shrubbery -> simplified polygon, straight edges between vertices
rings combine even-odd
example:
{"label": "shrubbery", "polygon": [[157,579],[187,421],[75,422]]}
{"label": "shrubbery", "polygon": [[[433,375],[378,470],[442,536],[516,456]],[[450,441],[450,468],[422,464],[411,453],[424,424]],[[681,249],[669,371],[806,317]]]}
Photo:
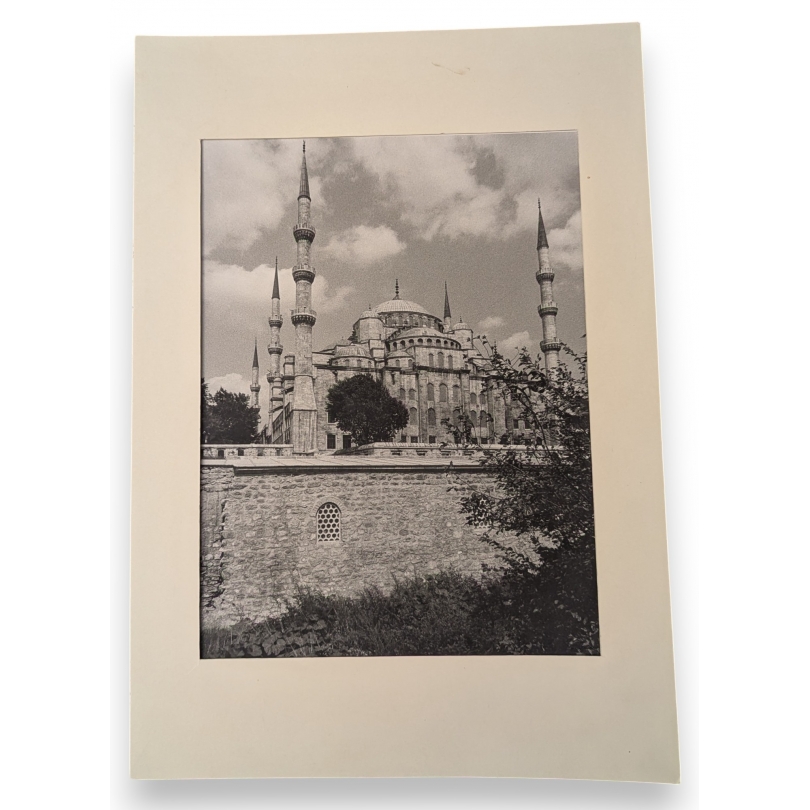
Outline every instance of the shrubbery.
{"label": "shrubbery", "polygon": [[446,572],[397,582],[389,595],[373,587],[352,598],[301,592],[281,617],[255,622],[244,620],[230,628],[202,631],[201,648],[202,658],[257,657],[440,655],[539,654],[599,654],[597,626],[557,599],[564,584],[551,576],[545,585],[535,579],[530,586],[520,577],[494,575],[482,581],[455,573]]}

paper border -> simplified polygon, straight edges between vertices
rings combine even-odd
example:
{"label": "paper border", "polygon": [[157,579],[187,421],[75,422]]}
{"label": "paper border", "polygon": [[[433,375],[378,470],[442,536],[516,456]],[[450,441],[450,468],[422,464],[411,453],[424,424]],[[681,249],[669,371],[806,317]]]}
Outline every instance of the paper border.
{"label": "paper border", "polygon": [[[301,776],[522,776],[677,782],[678,760],[662,473],[652,259],[639,28],[634,24],[556,28],[293,37],[139,38],[136,44],[136,85],[132,524],[131,773],[138,778]],[[576,129],[579,135],[602,656],[596,657],[540,657],[200,660],[198,649],[198,561],[200,316],[200,141],[205,138],[269,138]]]}

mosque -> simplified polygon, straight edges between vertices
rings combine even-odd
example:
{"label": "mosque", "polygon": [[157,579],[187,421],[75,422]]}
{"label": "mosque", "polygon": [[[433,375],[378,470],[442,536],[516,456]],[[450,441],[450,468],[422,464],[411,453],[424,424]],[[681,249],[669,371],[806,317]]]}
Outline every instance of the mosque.
{"label": "mosque", "polygon": [[[487,360],[476,348],[473,332],[466,323],[453,321],[447,287],[442,318],[401,294],[397,283],[393,298],[359,314],[348,340],[314,352],[313,330],[317,317],[311,298],[315,272],[310,263],[315,232],[304,147],[294,235],[298,255],[292,273],[297,290],[290,317],[295,329],[295,351],[285,356],[279,335],[283,323],[277,266],[271,300],[269,354],[270,407],[262,445],[203,446],[201,464],[200,537],[200,619],[202,628],[227,627],[246,617],[255,621],[282,614],[302,589],[351,597],[366,588],[387,589],[409,577],[449,570],[478,578],[502,563],[496,550],[482,540],[481,529],[467,523],[458,500],[476,487],[497,485],[492,475],[469,447],[454,447],[445,425],[465,413],[474,425],[474,439],[483,446],[499,443],[504,436],[518,444],[523,427],[519,412],[504,395]],[[325,405],[331,386],[360,373],[373,375],[409,408],[409,423],[390,443],[379,443],[350,453],[351,437],[341,432]],[[551,269],[545,227],[540,213],[537,239],[542,349],[547,370],[560,363]],[[255,344],[251,382],[252,405],[257,408],[261,388],[258,352]]]}
{"label": "mosque", "polygon": [[[284,356],[279,334],[283,323],[276,262],[270,317],[269,370],[265,376],[270,388],[270,403],[265,439],[270,444],[291,445],[294,456],[309,456],[351,448],[351,436],[341,432],[325,405],[329,389],[337,382],[363,372],[380,379],[392,395],[400,399],[409,410],[409,423],[394,441],[417,445],[429,445],[453,440],[442,420],[456,421],[465,412],[473,426],[473,439],[483,445],[497,442],[505,435],[518,438],[524,426],[517,411],[511,408],[508,398],[492,382],[492,371],[486,358],[477,350],[472,329],[465,322],[453,322],[446,284],[443,317],[434,314],[418,303],[401,297],[397,281],[393,298],[363,312],[355,322],[349,340],[313,352],[313,328],[318,317],[311,305],[312,284],[316,274],[310,262],[316,232],[311,219],[311,201],[304,143],[297,202],[298,218],[293,230],[298,255],[292,273],[296,286],[296,301],[289,317],[295,328],[295,352]],[[553,278],[543,217],[539,210],[537,244],[539,267],[536,277],[542,295],[538,309],[543,331],[542,348],[546,369],[557,367],[561,345],[556,332],[557,308],[553,299]],[[258,407],[260,384],[258,352],[254,350],[250,390],[253,407]]]}

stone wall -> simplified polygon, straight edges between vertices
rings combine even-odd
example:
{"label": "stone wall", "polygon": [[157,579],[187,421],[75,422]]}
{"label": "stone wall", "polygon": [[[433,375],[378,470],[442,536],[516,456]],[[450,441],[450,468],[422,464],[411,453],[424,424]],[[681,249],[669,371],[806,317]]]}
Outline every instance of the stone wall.
{"label": "stone wall", "polygon": [[[468,526],[459,511],[460,498],[469,487],[491,487],[488,475],[473,468],[456,472],[451,480],[444,465],[432,469],[396,470],[308,470],[304,468],[239,469],[232,466],[203,467],[201,494],[201,618],[203,627],[227,626],[243,618],[258,619],[279,614],[301,586],[330,594],[353,595],[369,585],[389,589],[398,578],[450,569],[479,577],[483,564],[498,565],[493,550],[480,539],[481,531]],[[340,509],[340,541],[318,541],[317,510],[328,501]]]}

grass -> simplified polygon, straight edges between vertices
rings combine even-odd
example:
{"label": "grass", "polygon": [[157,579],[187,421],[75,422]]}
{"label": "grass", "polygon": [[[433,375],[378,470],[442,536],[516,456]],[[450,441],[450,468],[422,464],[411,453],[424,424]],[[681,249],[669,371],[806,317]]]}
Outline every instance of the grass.
{"label": "grass", "polygon": [[582,604],[564,604],[558,582],[539,579],[495,577],[481,581],[449,571],[397,581],[389,593],[370,587],[355,597],[329,596],[310,591],[301,591],[282,616],[257,622],[243,620],[228,628],[203,630],[201,641],[202,658],[348,656],[537,654],[599,654],[598,627],[595,616],[595,591],[591,610],[584,610]]}

